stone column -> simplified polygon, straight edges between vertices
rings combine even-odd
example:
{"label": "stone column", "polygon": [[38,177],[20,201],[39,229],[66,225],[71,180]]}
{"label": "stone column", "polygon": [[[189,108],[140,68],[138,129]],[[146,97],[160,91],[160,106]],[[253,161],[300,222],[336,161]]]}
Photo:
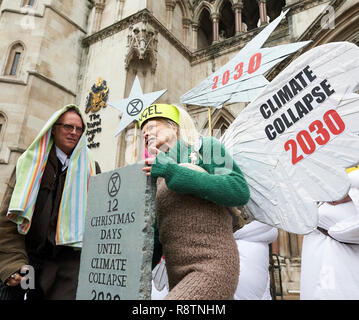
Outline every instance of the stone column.
{"label": "stone column", "polygon": [[192,47],[194,51],[198,49],[197,39],[198,35],[198,31],[199,25],[196,23],[192,23]]}
{"label": "stone column", "polygon": [[277,238],[272,244],[272,254],[275,254],[279,256],[279,252],[280,254],[279,250],[280,246],[279,238]]}
{"label": "stone column", "polygon": [[280,256],[284,257],[285,258],[290,258],[291,256],[290,250],[289,233],[279,229],[278,232],[279,251]]}
{"label": "stone column", "polygon": [[183,28],[183,44],[188,47],[189,47],[189,30],[191,22],[191,20],[187,18],[183,18],[182,22]]}
{"label": "stone column", "polygon": [[117,0],[117,9],[116,18],[115,20],[117,21],[122,19],[124,6],[125,2],[125,0]]}
{"label": "stone column", "polygon": [[297,235],[298,247],[300,257],[301,255],[302,251],[303,237],[305,236],[301,235]]}
{"label": "stone column", "polygon": [[96,1],[95,6],[95,10],[94,21],[93,26],[92,33],[94,33],[100,30],[101,24],[102,14],[105,7],[105,1],[103,0],[99,0],[101,1]]}
{"label": "stone column", "polygon": [[266,4],[266,0],[257,0],[258,2],[260,18],[260,24],[261,26],[267,24],[267,15]]}
{"label": "stone column", "polygon": [[167,0],[166,3],[166,12],[167,14],[166,19],[167,29],[171,31],[172,31],[173,25],[173,17],[174,9],[176,5],[176,2],[169,0]]}
{"label": "stone column", "polygon": [[213,42],[211,43],[215,43],[219,41],[219,14],[217,13],[212,13],[211,16],[212,20],[212,24]]}
{"label": "stone column", "polygon": [[243,32],[242,22],[242,18],[243,2],[240,0],[239,2],[233,5],[233,9],[235,13],[235,35],[237,35]]}

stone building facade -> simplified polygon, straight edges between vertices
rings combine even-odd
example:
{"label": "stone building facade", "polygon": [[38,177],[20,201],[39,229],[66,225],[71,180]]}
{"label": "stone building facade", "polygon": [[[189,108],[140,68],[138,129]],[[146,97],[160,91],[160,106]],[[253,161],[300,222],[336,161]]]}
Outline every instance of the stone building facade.
{"label": "stone building facade", "polygon": [[[134,157],[133,146],[135,128],[133,124],[115,138],[115,133],[121,118],[120,112],[108,105],[107,101],[117,101],[128,97],[136,75],[138,76],[144,93],[167,89],[167,93],[158,100],[165,103],[178,103],[181,96],[227,62],[268,23],[274,19],[285,9],[291,9],[264,46],[273,46],[296,41],[313,40],[305,49],[282,62],[266,75],[270,81],[297,56],[312,47],[335,41],[348,41],[359,44],[359,0],[353,0],[126,0],[0,0],[0,196],[0,204],[6,206],[15,181],[15,168],[17,159],[29,145],[51,114],[65,104],[76,103],[87,112],[89,127],[87,140],[104,172],[141,159],[141,151]],[[301,236],[280,231],[278,240],[273,246],[281,272],[283,294],[296,297],[299,292]],[[220,136],[246,105],[242,103],[232,103],[211,111],[214,135]],[[206,107],[186,106],[203,134],[208,134],[208,113]],[[141,141],[137,140],[137,148],[141,150]]]}

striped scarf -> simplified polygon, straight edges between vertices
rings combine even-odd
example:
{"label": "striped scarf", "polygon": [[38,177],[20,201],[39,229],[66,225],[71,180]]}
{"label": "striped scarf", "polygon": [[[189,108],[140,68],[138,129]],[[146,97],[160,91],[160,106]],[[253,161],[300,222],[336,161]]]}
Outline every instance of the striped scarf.
{"label": "striped scarf", "polygon": [[[7,215],[9,219],[18,225],[18,232],[21,234],[26,234],[30,228],[37,197],[42,177],[53,142],[51,131],[53,124],[57,121],[60,116],[70,108],[76,108],[81,115],[84,124],[86,124],[85,117],[77,106],[73,105],[67,105],[52,116],[26,151],[22,154],[18,160],[16,168],[16,182],[10,203]],[[82,243],[84,227],[84,219],[86,211],[88,185],[90,176],[94,175],[95,165],[92,154],[88,149],[86,145],[86,135],[83,133],[70,158],[58,214],[56,237],[56,245],[66,245],[74,247],[81,247]]]}

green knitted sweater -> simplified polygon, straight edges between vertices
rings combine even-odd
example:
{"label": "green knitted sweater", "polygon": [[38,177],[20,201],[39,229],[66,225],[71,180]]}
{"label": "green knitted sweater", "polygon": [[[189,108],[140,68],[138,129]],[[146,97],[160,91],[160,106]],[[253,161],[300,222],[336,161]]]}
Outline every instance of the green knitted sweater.
{"label": "green knitted sweater", "polygon": [[[181,140],[167,153],[162,152],[157,155],[156,160],[151,169],[151,176],[156,177],[163,177],[168,188],[176,192],[186,194],[191,194],[223,206],[230,207],[242,205],[246,204],[249,199],[249,189],[246,181],[241,171],[224,147],[218,140],[211,137],[202,138],[202,144],[199,152],[200,156],[196,164],[206,170],[209,173],[198,172],[182,166],[177,163],[190,163],[191,160],[189,156],[194,148],[189,146]],[[154,251],[153,255],[152,268],[159,262],[162,255],[162,247],[159,238],[157,218],[154,227]]]}
{"label": "green knitted sweater", "polygon": [[168,188],[176,192],[184,194],[191,194],[210,201],[222,206],[231,207],[243,205],[247,203],[249,199],[249,189],[246,181],[240,169],[221,143],[216,139],[212,137],[207,137],[202,139],[202,144],[199,152],[200,156],[196,164],[208,172],[200,172],[178,165],[178,163],[190,163],[191,160],[189,156],[193,150],[193,147],[187,145],[183,140],[179,140],[175,146],[166,153],[161,152],[157,155],[156,160],[151,169],[151,176],[164,178]]}

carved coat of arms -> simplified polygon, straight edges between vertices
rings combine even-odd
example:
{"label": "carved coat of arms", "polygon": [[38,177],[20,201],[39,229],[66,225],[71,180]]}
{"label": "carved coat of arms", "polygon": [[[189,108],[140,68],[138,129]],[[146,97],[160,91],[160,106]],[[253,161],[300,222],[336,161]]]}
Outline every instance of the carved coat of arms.
{"label": "carved coat of arms", "polygon": [[105,80],[102,80],[102,78],[99,78],[96,84],[93,85],[89,94],[87,97],[85,114],[90,112],[94,113],[107,106],[107,102],[109,94],[109,89]]}

